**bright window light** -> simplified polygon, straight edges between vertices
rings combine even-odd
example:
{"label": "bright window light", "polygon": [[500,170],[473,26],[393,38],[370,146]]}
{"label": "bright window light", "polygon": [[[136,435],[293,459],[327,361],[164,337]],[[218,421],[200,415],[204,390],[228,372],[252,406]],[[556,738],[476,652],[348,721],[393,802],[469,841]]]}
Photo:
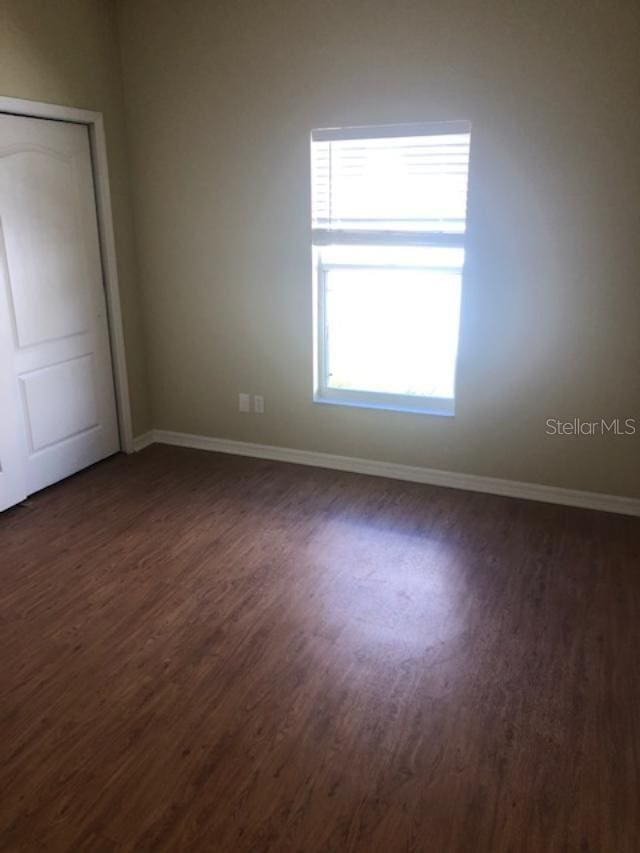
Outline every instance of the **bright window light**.
{"label": "bright window light", "polygon": [[467,123],[313,131],[312,137],[312,168],[314,267],[317,325],[315,397],[316,401],[447,414],[453,414],[466,217],[466,197],[470,132]]}

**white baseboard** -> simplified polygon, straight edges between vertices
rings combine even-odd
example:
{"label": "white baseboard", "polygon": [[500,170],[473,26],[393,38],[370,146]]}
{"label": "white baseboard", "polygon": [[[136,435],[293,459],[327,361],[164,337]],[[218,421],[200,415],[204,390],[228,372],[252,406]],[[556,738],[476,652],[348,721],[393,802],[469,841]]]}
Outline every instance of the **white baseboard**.
{"label": "white baseboard", "polygon": [[132,444],[132,449],[134,453],[143,449],[156,441],[153,430],[150,430],[134,438]]}
{"label": "white baseboard", "polygon": [[640,516],[640,499],[573,490],[556,487],[391,463],[303,450],[222,439],[165,430],[153,430],[134,440],[135,450],[141,449],[152,443],[158,443],[326,468],[490,494],[526,499],[635,516]]}

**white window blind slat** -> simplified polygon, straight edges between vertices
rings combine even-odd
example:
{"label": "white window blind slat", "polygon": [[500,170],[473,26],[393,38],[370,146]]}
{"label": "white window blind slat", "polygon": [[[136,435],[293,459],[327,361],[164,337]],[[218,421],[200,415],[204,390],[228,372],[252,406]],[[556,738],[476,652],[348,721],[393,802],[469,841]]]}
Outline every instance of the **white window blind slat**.
{"label": "white window blind slat", "polygon": [[355,139],[350,129],[336,132],[336,138],[327,138],[329,131],[314,132],[312,139],[312,226],[317,229],[463,233],[465,228],[470,131],[401,136],[397,130],[389,137],[373,136]]}

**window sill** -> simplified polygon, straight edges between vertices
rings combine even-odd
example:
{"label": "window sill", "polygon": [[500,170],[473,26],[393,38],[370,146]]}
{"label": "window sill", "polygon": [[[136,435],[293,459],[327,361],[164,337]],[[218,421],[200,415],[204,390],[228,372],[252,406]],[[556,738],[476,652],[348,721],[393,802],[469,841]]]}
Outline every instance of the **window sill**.
{"label": "window sill", "polygon": [[313,404],[327,405],[363,409],[369,409],[402,413],[454,418],[455,414],[454,401],[451,401],[451,408],[437,408],[427,400],[423,404],[404,405],[400,402],[380,402],[373,400],[359,400],[344,398],[340,399],[315,393],[313,399]]}

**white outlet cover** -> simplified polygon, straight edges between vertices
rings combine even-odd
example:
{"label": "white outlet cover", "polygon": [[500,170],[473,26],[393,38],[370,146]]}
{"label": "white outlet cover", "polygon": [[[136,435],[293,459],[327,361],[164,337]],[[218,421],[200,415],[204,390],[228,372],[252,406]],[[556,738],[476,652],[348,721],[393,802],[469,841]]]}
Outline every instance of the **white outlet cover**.
{"label": "white outlet cover", "polygon": [[239,393],[238,398],[238,408],[240,412],[250,412],[251,408],[251,399],[250,394],[244,393]]}
{"label": "white outlet cover", "polygon": [[254,413],[264,413],[264,397],[261,395],[254,395]]}

